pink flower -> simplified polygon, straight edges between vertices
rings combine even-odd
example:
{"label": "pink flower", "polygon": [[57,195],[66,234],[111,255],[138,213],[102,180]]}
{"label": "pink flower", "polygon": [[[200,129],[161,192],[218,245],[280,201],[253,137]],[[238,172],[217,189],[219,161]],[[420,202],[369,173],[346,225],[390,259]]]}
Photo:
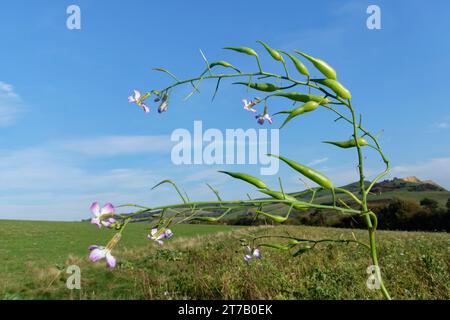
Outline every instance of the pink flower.
{"label": "pink flower", "polygon": [[151,234],[148,235],[148,239],[156,241],[159,245],[163,245],[164,243],[162,240],[162,239],[169,238],[173,236],[173,232],[169,229],[158,230],[157,228],[153,228],[151,231]]}
{"label": "pink flower", "polygon": [[91,224],[96,224],[100,229],[102,226],[108,227],[112,224],[116,222],[116,220],[112,217],[111,216],[115,214],[115,210],[114,206],[110,203],[105,204],[100,210],[100,204],[99,206],[98,202],[94,202],[91,206],[90,209],[94,216],[95,217],[91,219]]}
{"label": "pink flower", "polygon": [[135,90],[134,91],[134,96],[129,96],[128,98],[128,102],[133,103],[134,103],[143,109],[145,113],[149,113],[150,112],[150,108],[146,105],[143,103],[141,94],[139,91]]}
{"label": "pink flower", "polygon": [[250,111],[254,113],[256,111],[253,107],[259,102],[258,99],[255,101],[254,101],[243,99],[242,101],[244,106],[243,108],[248,111]]}
{"label": "pink flower", "polygon": [[111,269],[115,267],[116,265],[116,258],[111,254],[111,250],[104,247],[99,246],[95,245],[93,245],[89,247],[90,253],[89,258],[92,262],[96,262],[102,259],[106,259],[107,266]]}

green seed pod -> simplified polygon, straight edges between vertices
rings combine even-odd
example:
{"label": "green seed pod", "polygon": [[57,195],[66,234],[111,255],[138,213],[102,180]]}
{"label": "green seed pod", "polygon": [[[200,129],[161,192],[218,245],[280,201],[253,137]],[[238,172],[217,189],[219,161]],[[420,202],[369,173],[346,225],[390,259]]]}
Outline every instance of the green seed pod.
{"label": "green seed pod", "polygon": [[310,94],[304,94],[296,92],[278,92],[273,95],[275,96],[279,96],[287,98],[294,101],[303,102],[305,103],[310,101],[314,101],[319,103],[322,105],[328,104],[330,101],[326,98],[323,96],[316,95]]}
{"label": "green seed pod", "polygon": [[232,172],[220,171],[218,172],[224,173],[234,178],[242,180],[255,186],[260,189],[267,189],[267,185],[261,180],[260,179],[250,175],[242,173]]}
{"label": "green seed pod", "polygon": [[[323,141],[323,143],[331,144],[341,148],[351,148],[356,147],[356,143],[355,139],[349,139],[351,140],[343,141]],[[365,138],[360,137],[358,138],[358,142],[360,146],[366,146],[370,144],[364,139]]]}
{"label": "green seed pod", "polygon": [[301,55],[307,59],[323,74],[329,79],[336,79],[336,72],[329,64],[322,60],[317,58],[315,58],[297,50],[294,50],[296,53]]}
{"label": "green seed pod", "polygon": [[287,221],[288,217],[284,217],[276,215],[274,215],[261,211],[255,211],[259,214],[261,214],[269,218],[278,223],[282,223],[286,221]]}
{"label": "green seed pod", "polygon": [[253,48],[245,47],[225,47],[222,49],[237,51],[235,52],[243,53],[248,55],[252,55],[253,56],[258,57],[258,55],[255,50],[251,49]]}
{"label": "green seed pod", "polygon": [[256,90],[268,92],[272,92],[280,89],[279,87],[271,83],[255,83],[251,82],[247,83],[243,82],[236,82],[232,84],[239,84],[244,85]]}
{"label": "green seed pod", "polygon": [[272,57],[274,59],[281,62],[284,62],[284,60],[282,56],[279,51],[275,50],[270,47],[265,43],[259,40],[257,42],[264,46],[264,47]]}
{"label": "green seed pod", "polygon": [[210,64],[209,67],[210,69],[216,66],[221,66],[227,68],[231,68],[239,72],[241,72],[231,64],[225,61],[221,60],[222,61],[217,61]]}
{"label": "green seed pod", "polygon": [[281,126],[280,129],[284,127],[288,122],[299,115],[316,110],[320,105],[320,104],[314,101],[310,101],[291,111],[289,115]]}
{"label": "green seed pod", "polygon": [[298,72],[308,77],[310,76],[310,74],[306,66],[298,59],[292,55],[284,51],[279,51],[281,52],[289,57],[293,63]]}
{"label": "green seed pod", "polygon": [[214,222],[218,220],[218,218],[208,217],[196,217],[194,218],[193,219],[193,220],[197,220],[209,222]]}
{"label": "green seed pod", "polygon": [[342,84],[335,80],[331,79],[312,79],[311,81],[321,84],[329,88],[333,91],[340,97],[347,100],[351,99],[351,94],[349,90],[345,88]]}
{"label": "green seed pod", "polygon": [[[259,191],[270,196],[275,199],[282,200],[286,200],[294,202],[298,202],[298,200],[294,197],[285,193],[284,196],[282,192],[269,190],[260,189]],[[306,211],[306,207],[299,204],[297,204],[293,206],[295,209],[303,211]],[[288,203],[286,203],[286,205],[291,205]]]}
{"label": "green seed pod", "polygon": [[332,189],[334,188],[333,184],[330,179],[321,173],[315,170],[304,165],[298,163],[294,161],[281,156],[273,155],[271,154],[269,155],[277,158],[281,160],[287,164],[292,168],[298,172],[311,180],[315,182],[319,185],[327,189]]}

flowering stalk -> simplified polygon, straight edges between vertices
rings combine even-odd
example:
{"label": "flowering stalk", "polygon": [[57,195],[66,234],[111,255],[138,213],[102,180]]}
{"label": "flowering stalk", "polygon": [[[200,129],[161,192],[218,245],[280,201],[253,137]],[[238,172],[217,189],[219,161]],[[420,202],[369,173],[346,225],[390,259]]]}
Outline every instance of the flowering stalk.
{"label": "flowering stalk", "polygon": [[[293,208],[304,210],[313,208],[320,210],[333,210],[343,214],[362,217],[365,221],[369,237],[368,244],[355,240],[335,240],[329,239],[317,240],[299,239],[281,236],[269,236],[289,240],[288,244],[261,243],[255,244],[264,237],[253,238],[253,246],[247,248],[246,261],[250,261],[254,257],[261,257],[260,247],[264,246],[282,250],[296,249],[295,256],[311,250],[317,245],[324,242],[345,243],[354,243],[368,247],[373,265],[379,266],[376,245],[376,215],[368,208],[367,197],[374,184],[389,172],[389,162],[383,152],[377,137],[363,127],[361,117],[357,118],[356,112],[351,102],[351,93],[337,79],[336,71],[323,60],[295,50],[296,54],[310,62],[326,79],[311,78],[309,70],[296,56],[287,52],[273,49],[265,43],[259,41],[272,58],[282,63],[284,73],[280,74],[264,71],[258,53],[253,49],[246,47],[226,47],[226,49],[254,57],[257,63],[257,72],[242,72],[227,62],[221,61],[209,64],[203,52],[200,51],[208,69],[199,76],[181,81],[165,69],[157,68],[173,78],[176,82],[160,90],[153,90],[137,98],[132,96],[130,102],[134,102],[142,107],[146,98],[156,92],[158,101],[163,98],[159,108],[161,113],[166,111],[169,92],[176,87],[189,83],[194,89],[187,98],[194,94],[204,80],[217,79],[217,85],[214,94],[214,98],[222,80],[240,78],[249,79],[245,82],[234,82],[238,84],[244,84],[250,89],[267,93],[264,98],[253,101],[243,99],[244,109],[256,113],[254,108],[258,103],[264,101],[264,111],[255,117],[260,125],[266,122],[272,124],[273,120],[269,113],[268,101],[276,98],[289,99],[295,104],[300,102],[304,104],[294,109],[276,113],[275,115],[288,114],[282,126],[294,119],[322,107],[339,116],[335,121],[343,120],[351,125],[353,141],[345,143],[332,143],[333,146],[344,148],[356,148],[359,176],[359,194],[355,194],[349,190],[335,187],[331,181],[319,172],[286,158],[276,155],[297,172],[319,184],[320,188],[308,188],[304,195],[311,193],[311,200],[307,202],[285,194],[280,183],[281,191],[271,190],[262,182],[260,191],[273,198],[266,199],[223,201],[216,190],[212,189],[219,201],[214,202],[190,202],[172,181],[166,180],[161,183],[172,183],[184,203],[150,208],[131,204],[120,207],[137,207],[139,211],[121,217],[126,220],[150,213],[159,218],[157,225],[167,229],[171,224],[193,220],[216,221],[236,209],[244,207],[257,207],[256,214],[260,213],[277,222],[284,222]],[[365,185],[363,147],[371,148],[377,151],[385,165],[385,169],[380,173],[367,186]],[[286,217],[265,213],[264,206],[273,203],[281,203],[290,207]],[[323,205],[314,203],[316,193],[319,189],[328,190],[333,200],[332,205]],[[288,57],[299,74],[306,77],[306,81],[297,80],[292,76],[293,72],[289,72],[282,54]],[[238,173],[229,173],[233,178],[243,180],[256,186],[260,184],[257,178]],[[350,207],[339,195],[344,194],[356,203],[357,209]],[[385,287],[380,274],[378,273],[382,294],[387,299],[391,298]],[[214,73],[214,68],[219,66],[231,69],[235,73]],[[219,213],[219,217],[201,216],[209,210]],[[308,88],[308,93],[294,92],[287,89]],[[152,235],[155,240],[164,233],[157,233],[159,229]],[[255,79],[274,82],[255,82]],[[317,91],[318,95],[311,94],[311,90]],[[288,83],[283,86],[279,85],[282,81]],[[337,201],[343,206],[336,206]],[[346,115],[346,111],[351,115]]]}

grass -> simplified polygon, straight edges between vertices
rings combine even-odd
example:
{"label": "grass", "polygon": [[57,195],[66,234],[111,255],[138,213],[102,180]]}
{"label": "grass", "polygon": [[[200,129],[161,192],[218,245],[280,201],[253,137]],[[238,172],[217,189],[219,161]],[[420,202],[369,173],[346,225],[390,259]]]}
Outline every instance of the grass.
{"label": "grass", "polygon": [[[2,220],[0,224],[0,278],[9,281],[16,281],[22,278],[24,273],[31,267],[36,268],[44,268],[49,266],[64,267],[68,256],[86,256],[89,244],[105,245],[113,234],[113,230],[103,229],[99,230],[91,224],[83,222],[55,222]],[[120,243],[120,249],[126,251],[145,246],[149,242],[145,239],[148,232],[148,225],[144,223],[135,223],[128,226],[124,233],[123,239]],[[198,235],[230,230],[234,227],[227,226],[186,225],[177,225],[172,229],[179,237],[190,237]]]}
{"label": "grass", "polygon": [[[95,243],[104,244],[112,233],[107,230],[98,230],[87,223],[0,221],[1,243],[0,298],[7,299],[248,299],[381,299],[380,292],[366,289],[366,268],[371,264],[365,248],[352,245],[325,245],[294,259],[285,252],[263,248],[264,259],[247,264],[243,262],[243,253],[239,240],[248,232],[261,234],[274,233],[280,234],[287,233],[306,238],[351,238],[353,231],[358,239],[364,240],[367,234],[362,230],[355,230],[293,226],[234,228],[225,226],[179,225],[173,228],[176,236],[163,247],[159,247],[145,240],[147,224],[131,224],[115,253],[119,260],[117,268],[112,271],[106,269],[103,262],[94,264],[87,260],[86,246]],[[380,262],[387,286],[395,299],[450,299],[450,235],[442,233],[404,232],[379,231],[379,246]],[[82,290],[72,290],[66,289],[66,267],[73,264],[80,266],[82,274]]]}

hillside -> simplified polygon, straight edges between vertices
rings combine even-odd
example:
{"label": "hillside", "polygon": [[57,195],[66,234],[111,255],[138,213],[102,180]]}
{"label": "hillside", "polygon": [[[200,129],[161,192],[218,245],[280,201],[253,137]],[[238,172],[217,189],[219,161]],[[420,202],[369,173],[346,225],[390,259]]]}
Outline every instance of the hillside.
{"label": "hillside", "polygon": [[[424,216],[426,209],[421,208],[420,202],[425,198],[435,200],[441,210],[445,210],[447,201],[450,197],[450,192],[432,181],[422,181],[415,177],[408,177],[382,181],[376,184],[368,198],[369,207],[377,212],[384,211],[384,215],[388,215],[389,219],[384,216],[380,219],[380,228],[400,230],[424,230],[449,231],[450,222],[448,215],[444,217],[438,212],[433,216]],[[297,224],[323,226],[346,227],[362,227],[365,225],[352,218],[346,218],[332,210],[324,211],[311,210],[304,212],[293,210],[288,221],[289,224]],[[263,219],[254,220],[254,213],[256,208],[238,209],[227,216],[221,223],[242,225],[261,224],[268,223]],[[327,190],[316,192],[315,203],[324,204],[332,204],[332,194]],[[264,206],[264,211],[273,214],[285,214],[289,208],[282,204],[273,204]],[[359,191],[359,181],[342,187],[357,195]],[[337,196],[350,206],[357,207],[356,203],[343,193]],[[309,201],[311,196],[300,192],[289,194],[301,200]],[[395,207],[398,201],[406,202],[398,211]],[[199,215],[216,215],[210,211]],[[394,217],[400,213],[400,217]],[[390,224],[386,224],[388,219]]]}
{"label": "hillside", "polygon": [[[433,181],[427,180],[421,180],[415,177],[408,177],[404,178],[395,178],[391,180],[385,180],[375,184],[368,198],[368,206],[381,218],[379,228],[384,229],[395,230],[450,231],[450,214],[442,215],[446,208],[447,202],[450,198],[450,192]],[[335,227],[364,227],[365,224],[352,218],[345,217],[333,210],[309,210],[305,212],[293,209],[287,224],[296,224]],[[236,209],[218,222],[219,224],[252,225],[272,223],[260,215],[256,220],[255,217],[256,207],[248,207],[240,209]],[[332,204],[332,196],[329,190],[316,191],[314,203],[328,205]],[[287,214],[288,206],[281,204],[270,204],[264,206],[264,211],[273,214]],[[420,203],[424,199],[430,199],[438,204],[434,212],[427,212],[427,208],[422,207]],[[211,210],[211,204],[203,204],[203,207],[209,207],[208,211],[200,212],[195,216],[217,216],[221,211]],[[311,194],[301,191],[289,194],[300,200],[311,201]],[[345,194],[339,193],[336,195],[348,205],[356,208],[357,204]],[[357,194],[359,193],[359,181],[341,187]],[[133,220],[137,222],[151,219],[152,214],[144,214]],[[399,211],[395,206],[400,206]],[[370,183],[366,181],[366,187]],[[199,223],[197,220],[192,223]]]}

